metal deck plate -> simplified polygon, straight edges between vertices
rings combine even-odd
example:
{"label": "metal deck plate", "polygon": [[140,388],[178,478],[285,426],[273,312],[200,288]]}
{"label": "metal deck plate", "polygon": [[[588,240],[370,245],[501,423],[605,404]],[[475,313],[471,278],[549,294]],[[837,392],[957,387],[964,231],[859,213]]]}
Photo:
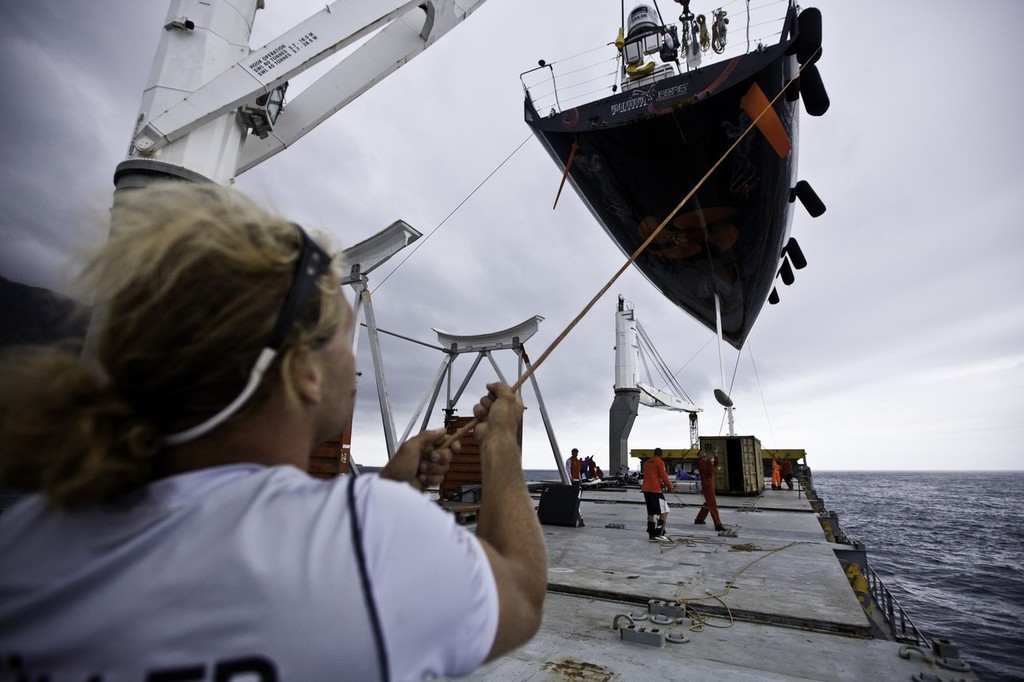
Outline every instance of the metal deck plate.
{"label": "metal deck plate", "polygon": [[[835,680],[908,679],[920,672],[956,677],[952,671],[939,669],[915,651],[909,658],[900,657],[900,643],[870,638],[870,625],[847,580],[845,573],[806,498],[794,491],[766,491],[758,498],[719,497],[722,522],[736,531],[736,537],[721,536],[709,525],[692,524],[702,497],[692,492],[669,494],[668,534],[674,541],[668,545],[648,542],[642,494],[637,490],[585,490],[580,510],[586,527],[542,526],[548,547],[549,587],[541,630],[526,646],[480,669],[468,680],[709,680]],[[672,602],[688,599],[697,617],[667,624],[639,621],[637,627],[660,628],[673,638],[689,640],[657,647],[625,640],[612,626],[617,615],[645,612],[650,598]]]}

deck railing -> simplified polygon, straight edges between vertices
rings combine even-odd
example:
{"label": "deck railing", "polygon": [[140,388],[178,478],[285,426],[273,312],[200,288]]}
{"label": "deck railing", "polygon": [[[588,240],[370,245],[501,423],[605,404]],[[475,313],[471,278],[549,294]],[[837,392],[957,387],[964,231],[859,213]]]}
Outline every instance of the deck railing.
{"label": "deck railing", "polygon": [[[612,39],[607,41],[573,55],[542,62],[540,66],[525,71],[520,76],[524,90],[538,113],[544,117],[565,111],[613,94],[619,91],[622,64],[617,60],[618,52]],[[766,0],[753,7],[748,4],[744,10],[730,12],[726,44],[720,54],[704,45],[701,51],[700,66],[688,66],[685,54],[685,46],[681,47],[676,67],[684,72],[733,58],[778,43],[782,34],[789,0]],[[707,29],[711,31],[713,18],[712,3],[697,2],[693,10],[699,14],[703,11]],[[606,38],[613,39],[617,27],[614,22],[620,17],[613,13],[609,18]],[[671,25],[675,20],[667,12],[663,19]],[[654,60],[654,55],[644,56],[643,61]],[[703,10],[697,5],[705,5]]]}
{"label": "deck railing", "polygon": [[873,599],[879,605],[884,619],[898,642],[909,643],[930,648],[931,644],[922,632],[916,627],[874,570],[867,566],[867,573],[870,592]]}

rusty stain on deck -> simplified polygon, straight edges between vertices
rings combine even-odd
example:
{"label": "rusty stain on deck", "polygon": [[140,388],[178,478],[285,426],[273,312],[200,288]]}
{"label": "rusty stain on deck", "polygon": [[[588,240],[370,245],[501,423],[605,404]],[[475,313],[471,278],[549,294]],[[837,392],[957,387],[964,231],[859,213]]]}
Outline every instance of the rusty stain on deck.
{"label": "rusty stain on deck", "polygon": [[618,678],[617,674],[603,666],[571,659],[567,659],[559,661],[548,661],[541,668],[550,673],[547,679],[558,680],[575,680],[589,682],[610,682]]}

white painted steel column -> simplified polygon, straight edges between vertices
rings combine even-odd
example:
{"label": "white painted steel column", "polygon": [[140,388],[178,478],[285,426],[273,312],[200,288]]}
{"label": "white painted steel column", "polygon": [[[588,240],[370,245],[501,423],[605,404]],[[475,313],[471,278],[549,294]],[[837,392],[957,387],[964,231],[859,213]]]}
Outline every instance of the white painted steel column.
{"label": "white painted steel column", "polygon": [[[249,42],[254,18],[262,0],[172,0],[132,136],[133,141],[142,126],[180,102],[186,96],[216,78],[250,53]],[[119,165],[115,180],[117,188],[145,185],[154,177],[171,176],[226,185],[234,178],[240,151],[246,132],[232,109],[203,124],[182,137],[145,156],[135,146],[130,146],[128,158]]]}

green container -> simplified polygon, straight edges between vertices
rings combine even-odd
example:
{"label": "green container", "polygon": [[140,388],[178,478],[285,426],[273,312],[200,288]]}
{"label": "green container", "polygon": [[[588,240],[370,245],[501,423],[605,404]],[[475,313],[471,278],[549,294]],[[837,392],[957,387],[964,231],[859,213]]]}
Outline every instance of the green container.
{"label": "green container", "polygon": [[715,492],[720,495],[758,495],[764,487],[764,479],[760,441],[755,436],[723,436],[707,437],[701,436],[700,441],[701,449],[718,455],[718,466],[715,476]]}

